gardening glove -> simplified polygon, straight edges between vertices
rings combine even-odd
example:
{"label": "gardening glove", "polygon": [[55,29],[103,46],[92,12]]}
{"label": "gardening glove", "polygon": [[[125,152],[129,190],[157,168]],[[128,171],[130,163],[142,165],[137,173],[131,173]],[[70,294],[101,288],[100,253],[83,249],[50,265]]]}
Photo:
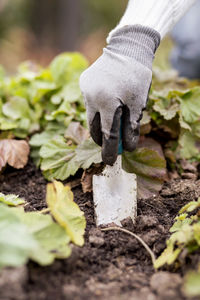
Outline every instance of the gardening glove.
{"label": "gardening glove", "polygon": [[102,56],[81,75],[80,82],[81,89],[84,99],[87,112],[88,123],[91,135],[93,139],[98,145],[102,146],[102,158],[105,163],[111,165],[116,161],[118,153],[118,146],[120,138],[120,123],[123,149],[127,151],[133,151],[136,147],[139,137],[139,124],[142,117],[142,112],[146,105],[148,94],[150,88],[152,77],[152,64],[155,52],[160,42],[160,34],[153,29],[139,25],[128,25],[118,30],[112,35],[106,48],[104,48]]}

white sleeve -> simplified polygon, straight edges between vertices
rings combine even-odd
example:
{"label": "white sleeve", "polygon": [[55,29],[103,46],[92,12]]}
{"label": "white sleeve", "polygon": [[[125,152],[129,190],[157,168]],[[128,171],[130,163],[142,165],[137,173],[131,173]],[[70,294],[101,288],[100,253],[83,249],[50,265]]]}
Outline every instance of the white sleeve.
{"label": "white sleeve", "polygon": [[196,0],[129,0],[129,2],[125,13],[120,22],[115,29],[111,31],[108,37],[108,42],[111,35],[118,29],[123,27],[127,25],[133,25],[138,24],[150,27],[154,29],[159,32],[162,38],[167,34],[192,5]]}

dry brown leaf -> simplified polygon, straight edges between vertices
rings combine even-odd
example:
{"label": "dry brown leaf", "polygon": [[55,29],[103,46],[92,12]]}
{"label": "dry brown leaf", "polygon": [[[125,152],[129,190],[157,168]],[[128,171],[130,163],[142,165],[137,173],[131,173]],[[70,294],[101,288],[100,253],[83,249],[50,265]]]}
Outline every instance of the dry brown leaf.
{"label": "dry brown leaf", "polygon": [[6,139],[2,139],[4,140],[0,140],[0,171],[7,163],[11,166],[17,169],[23,168],[27,163],[30,150],[29,147],[28,143],[24,140]]}
{"label": "dry brown leaf", "polygon": [[1,153],[0,155],[0,171],[4,166],[5,168],[6,162],[5,160],[4,157],[1,156]]}
{"label": "dry brown leaf", "polygon": [[91,173],[86,172],[88,171],[84,171],[81,179],[81,182],[83,193],[92,192],[93,189],[92,184],[92,180],[93,174]]}
{"label": "dry brown leaf", "polygon": [[103,171],[104,167],[104,164],[96,164],[96,165],[84,171],[82,175],[81,180],[82,189],[84,193],[91,192],[92,192],[93,188],[92,179],[93,179],[93,175],[98,174],[99,174]]}
{"label": "dry brown leaf", "polygon": [[68,127],[65,133],[65,138],[68,138],[73,140],[76,144],[80,144],[85,141],[85,140],[89,138],[89,134],[88,130],[81,126],[79,122],[71,122]]}

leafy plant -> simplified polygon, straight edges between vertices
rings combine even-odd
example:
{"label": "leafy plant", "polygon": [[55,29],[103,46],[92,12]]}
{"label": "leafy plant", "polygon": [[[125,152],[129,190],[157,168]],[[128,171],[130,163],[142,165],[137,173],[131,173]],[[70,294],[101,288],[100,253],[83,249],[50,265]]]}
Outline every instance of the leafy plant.
{"label": "leafy plant", "polygon": [[189,297],[195,297],[200,296],[200,271],[194,272],[196,271],[189,271],[185,277],[184,284],[184,290],[185,294]]}
{"label": "leafy plant", "polygon": [[[197,251],[200,247],[200,218],[197,210],[200,208],[200,197],[198,201],[194,201],[190,202],[183,207],[179,212],[179,215],[174,219],[176,220],[174,224],[171,228],[170,231],[172,234],[167,242],[167,246],[159,258],[155,261],[155,268],[159,268],[166,264],[170,265],[179,259],[180,255],[184,253],[184,256],[188,255],[195,251]],[[183,259],[183,254],[182,257]]]}
{"label": "leafy plant", "polygon": [[[171,162],[178,159],[192,159],[199,160],[199,154],[198,143],[200,140],[199,130],[200,108],[200,86],[184,89],[165,89],[158,91],[152,89],[148,105],[148,109],[149,122],[145,122],[145,126],[149,125],[149,132],[147,133],[153,132],[162,138],[161,141],[165,150],[171,150],[173,157],[171,157]],[[167,157],[169,161],[170,157]]]}
{"label": "leafy plant", "polygon": [[[0,162],[0,170],[4,168],[7,163],[16,168],[21,168],[26,164],[28,156],[28,148],[23,152],[28,140],[31,150],[31,156],[36,164],[42,170],[46,180],[64,180],[75,174],[80,167],[84,170],[101,161],[100,149],[89,137],[86,123],[86,113],[81,93],[79,87],[79,76],[88,65],[84,57],[78,53],[64,53],[55,58],[48,67],[44,69],[29,62],[21,64],[15,77],[6,77],[3,72],[0,80]],[[149,101],[141,123],[141,141],[143,142],[134,153],[124,153],[123,166],[129,172],[134,172],[138,175],[139,197],[148,197],[156,193],[161,187],[163,182],[166,178],[166,159],[170,167],[175,167],[178,159],[200,160],[198,145],[200,140],[200,128],[198,122],[200,114],[200,88],[194,85],[198,83],[180,79],[172,72],[166,71],[160,72],[155,68],[153,83]],[[156,141],[162,145],[163,151],[151,147]],[[151,143],[145,144],[149,137],[154,139]],[[24,146],[19,154],[19,147],[15,146],[20,144]]]}
{"label": "leafy plant", "polygon": [[8,205],[9,206],[16,206],[21,205],[25,203],[25,200],[16,195],[12,194],[5,195],[2,193],[0,193],[0,202]]}
{"label": "leafy plant", "polygon": [[137,174],[138,197],[144,199],[149,197],[157,193],[160,189],[165,179],[167,179],[166,162],[163,154],[162,149],[158,143],[153,140],[149,138],[145,138],[139,142],[137,149],[134,152],[130,153],[127,152],[122,155],[122,165],[124,169],[128,172]]}
{"label": "leafy plant", "polygon": [[84,242],[83,236],[86,225],[86,221],[83,212],[79,208],[77,204],[73,200],[73,194],[68,186],[64,187],[62,183],[56,181],[52,184],[49,184],[47,188],[47,203],[53,216],[58,223],[63,227],[70,238],[75,244],[79,246],[83,246]]}
{"label": "leafy plant", "polygon": [[83,213],[73,200],[73,195],[69,187],[64,187],[62,183],[58,182],[55,182],[47,186],[47,203],[49,207],[50,215],[44,215],[40,212],[25,212],[23,207],[9,207],[8,205],[14,206],[19,205],[25,202],[21,199],[14,195],[6,195],[0,194],[0,268],[7,266],[19,266],[24,264],[30,259],[43,266],[51,264],[57,258],[66,258],[71,255],[70,241],[75,243],[81,247],[84,243],[83,237],[86,223]]}

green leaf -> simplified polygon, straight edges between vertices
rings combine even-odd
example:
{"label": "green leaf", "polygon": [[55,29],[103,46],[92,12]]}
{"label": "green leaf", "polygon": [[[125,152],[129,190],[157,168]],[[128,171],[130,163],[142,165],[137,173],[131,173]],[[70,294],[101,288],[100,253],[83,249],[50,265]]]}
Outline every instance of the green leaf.
{"label": "green leaf", "polygon": [[79,168],[87,169],[93,164],[102,162],[101,153],[101,148],[94,143],[91,139],[85,141],[77,147],[75,146],[67,146],[67,145],[63,137],[59,137],[50,141],[41,148],[40,153],[42,160],[41,164],[41,168],[44,172],[43,173],[46,179],[51,180],[56,179],[63,180],[67,179],[71,175],[75,175],[75,174]]}
{"label": "green leaf", "polygon": [[199,197],[198,201],[192,201],[188,203],[184,206],[183,206],[179,212],[179,214],[181,214],[187,212],[191,212],[200,207],[200,199]]}
{"label": "green leaf", "polygon": [[184,291],[186,295],[186,296],[191,297],[196,297],[200,296],[200,272],[196,272],[192,271],[186,275],[184,282]]}
{"label": "green leaf", "polygon": [[58,223],[64,228],[71,239],[75,244],[79,246],[83,246],[84,242],[83,236],[85,231],[86,221],[83,212],[79,208],[77,204],[73,200],[73,194],[68,186],[64,186],[61,182],[54,181],[52,184],[48,184],[47,189],[47,196],[46,200],[52,214]]}
{"label": "green leaf", "polygon": [[180,231],[183,227],[185,224],[190,224],[188,225],[192,224],[192,219],[188,218],[183,219],[185,220],[177,220],[174,224],[170,229],[171,234],[172,233],[178,231]]}
{"label": "green leaf", "polygon": [[20,218],[27,227],[30,233],[33,235],[39,246],[38,245],[37,251],[31,251],[30,258],[35,261],[41,265],[47,265],[52,263],[57,258],[67,258],[71,254],[71,250],[68,245],[70,239],[63,228],[61,227],[52,220],[51,216],[47,215],[43,215],[35,212],[29,212],[31,213],[22,214]]}
{"label": "green leaf", "polygon": [[191,123],[198,121],[200,118],[200,104],[199,106],[200,98],[200,88],[198,87],[196,87],[190,90],[185,93],[180,97],[181,101],[180,106],[181,104],[181,112],[183,116],[183,118],[186,122]]}
{"label": "green leaf", "polygon": [[[42,133],[36,134],[33,135],[30,140],[29,143],[32,147],[40,147],[45,144],[46,144],[51,140],[54,138],[55,138],[61,134],[60,130],[55,131],[51,130],[53,131],[43,131]],[[64,131],[63,132],[64,134]]]}
{"label": "green leaf", "polygon": [[86,60],[81,54],[77,53],[63,53],[55,58],[51,64],[50,67],[51,73],[53,77],[53,78],[58,85],[65,85],[70,79],[75,78],[74,76],[78,77],[83,70],[88,66],[88,64]]}
{"label": "green leaf", "polygon": [[69,101],[65,99],[58,108],[58,109],[52,112],[51,115],[54,119],[55,118],[60,114],[64,114],[69,115],[73,117],[75,116],[76,112],[75,108],[73,107]]}
{"label": "green leaf", "polygon": [[60,136],[57,137],[51,140],[46,144],[41,147],[40,154],[43,159],[47,159],[52,157],[56,157],[55,161],[56,161],[57,161],[57,157],[62,158],[65,160],[69,160],[73,155],[75,147],[73,146],[67,146],[67,143],[66,143],[64,138]]}
{"label": "green leaf", "polygon": [[133,152],[127,152],[123,153],[122,158],[122,166],[125,171],[129,173],[134,173],[137,175],[138,191],[138,196],[142,198],[147,198],[153,195],[158,192],[161,188],[165,178],[166,178],[166,162],[162,152],[161,148],[158,148],[159,144],[154,141],[150,139],[148,143],[144,144],[140,144],[137,149]]}
{"label": "green leaf", "polygon": [[184,244],[183,245],[189,244],[192,240],[193,241],[194,236],[193,235],[193,230],[192,226],[189,225],[191,224],[183,224],[180,230],[172,234],[169,240],[169,242],[173,244],[174,246],[177,242],[178,245]]}
{"label": "green leaf", "polygon": [[167,98],[160,97],[154,104],[153,107],[155,111],[160,113],[164,118],[166,120],[170,120],[174,118],[179,110],[180,110],[179,104],[177,102],[173,103]]}
{"label": "green leaf", "polygon": [[181,158],[186,159],[197,158],[199,154],[199,151],[197,147],[197,141],[195,137],[190,131],[182,130],[178,141],[179,143],[179,148],[177,152],[180,156]]}
{"label": "green leaf", "polygon": [[142,125],[146,125],[150,123],[151,122],[151,118],[148,112],[146,111],[144,111],[143,114],[143,116],[140,123]]}
{"label": "green leaf", "polygon": [[18,127],[18,122],[6,119],[7,118],[1,117],[0,118],[0,129],[3,130],[9,130],[14,129]]}
{"label": "green leaf", "polygon": [[78,101],[81,96],[81,93],[78,80],[74,80],[65,85],[62,89],[62,90],[52,96],[51,101],[54,104],[60,104],[62,100],[66,100],[67,102],[72,103],[76,101]]}
{"label": "green leaf", "polygon": [[55,168],[48,169],[44,171],[43,172],[44,177],[48,180],[51,181],[55,179],[64,180],[71,176],[75,175],[79,168],[79,164],[76,161],[75,156],[74,156],[67,162],[63,164],[60,164],[59,167]]}
{"label": "green leaf", "polygon": [[199,247],[200,247],[200,223],[197,223],[193,225],[193,227],[194,237]]}
{"label": "green leaf", "polygon": [[182,250],[177,248],[175,251],[173,245],[170,243],[160,256],[156,260],[154,264],[154,267],[157,269],[165,265],[166,264],[171,265],[176,260],[179,255],[181,251]]}
{"label": "green leaf", "polygon": [[25,264],[30,258],[41,265],[49,265],[57,258],[65,258],[69,256],[71,251],[68,245],[70,239],[63,228],[56,224],[49,215],[43,215],[37,212],[25,213],[21,208],[10,208],[4,205],[0,205],[0,233],[1,231],[0,240],[0,267],[9,266],[19,266]]}
{"label": "green leaf", "polygon": [[41,164],[41,168],[44,172],[45,177],[49,180],[56,179],[64,180],[70,176],[75,174],[79,168],[79,165],[74,158],[75,158],[75,146],[67,146],[65,139],[61,137],[57,137],[41,147],[41,149],[39,153],[42,160]]}
{"label": "green leaf", "polygon": [[16,98],[13,98],[8,102],[4,104],[2,109],[5,116],[6,116],[12,119],[13,120],[17,120],[22,118],[26,118],[29,119],[32,113],[30,108],[26,99],[18,97],[14,97]]}
{"label": "green leaf", "polygon": [[0,202],[1,202],[10,206],[17,206],[25,203],[25,200],[21,198],[19,198],[19,196],[12,194],[5,195],[2,193],[0,193]]}
{"label": "green leaf", "polygon": [[57,86],[54,82],[38,80],[34,80],[31,84],[30,91],[31,91],[30,95],[32,99],[32,102],[35,103],[41,100],[46,94],[50,92],[55,91],[57,90]]}
{"label": "green leaf", "polygon": [[0,205],[0,233],[1,231],[0,238],[0,268],[6,266],[11,266],[15,267],[20,266],[24,264],[28,261],[29,256],[31,252],[37,249],[37,244],[33,236],[29,234],[27,227],[22,223],[20,221],[19,217],[9,208],[3,205]]}
{"label": "green leaf", "polygon": [[97,163],[95,164],[102,162],[101,151],[101,147],[94,143],[94,142],[90,137],[90,139],[85,141],[77,147],[75,151],[76,153],[76,160],[80,166],[81,168],[86,169],[90,167],[93,163]]}

